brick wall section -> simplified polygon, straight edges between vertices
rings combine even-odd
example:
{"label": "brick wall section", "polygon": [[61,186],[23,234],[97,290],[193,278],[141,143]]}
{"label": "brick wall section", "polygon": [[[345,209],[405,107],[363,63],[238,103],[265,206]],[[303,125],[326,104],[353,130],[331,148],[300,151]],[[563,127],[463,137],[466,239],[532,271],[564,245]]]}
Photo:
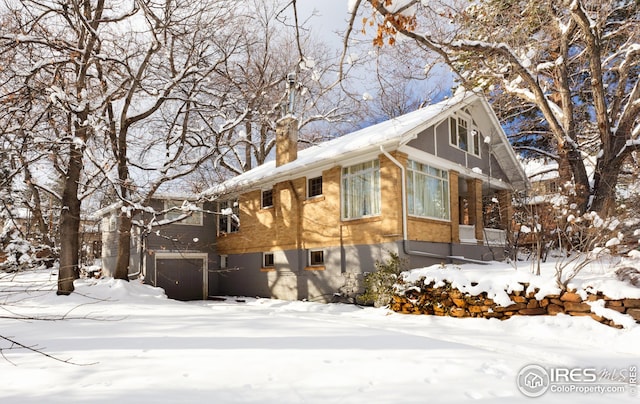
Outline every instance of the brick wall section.
{"label": "brick wall section", "polygon": [[[219,254],[237,254],[292,249],[303,249],[329,247],[340,245],[382,244],[402,240],[402,195],[400,170],[391,160],[379,154],[381,179],[381,212],[379,216],[353,220],[341,220],[340,205],[341,167],[334,167],[323,172],[323,196],[307,199],[307,177],[302,177],[277,183],[273,186],[274,207],[261,209],[261,190],[253,190],[239,196],[240,216],[240,232],[220,235],[217,240]],[[408,217],[408,239],[442,243],[459,243],[459,226],[458,171],[449,171],[450,221]],[[482,218],[481,180],[472,182],[478,196],[477,215]],[[392,151],[392,156],[406,167],[407,154]],[[482,239],[482,225],[476,227],[478,239]]]}
{"label": "brick wall section", "polygon": [[[496,318],[503,320],[518,315],[554,315],[562,313],[574,316],[588,316],[606,325],[618,328],[623,327],[610,320],[591,312],[591,306],[585,302],[605,300],[605,307],[631,316],[640,324],[640,299],[611,299],[600,293],[594,294],[588,294],[586,301],[574,291],[568,291],[558,295],[550,295],[540,300],[534,298],[535,292],[526,293],[517,291],[512,292],[508,295],[515,304],[507,306],[499,306],[484,293],[476,296],[466,294],[452,287],[448,282],[445,286],[436,288],[432,284],[421,287],[421,291],[411,289],[406,291],[404,295],[394,295],[391,307],[396,312],[408,314],[424,314],[442,316]],[[529,284],[523,284],[524,290],[528,288]]]}
{"label": "brick wall section", "polygon": [[[341,166],[323,171],[323,196],[307,199],[307,177],[302,177],[277,183],[273,186],[274,206],[266,209],[261,209],[261,190],[250,191],[239,196],[241,230],[236,233],[220,235],[218,239],[218,252],[222,254],[236,254],[277,250],[317,248],[341,245],[347,245],[374,244],[386,243],[402,239],[401,198],[400,169],[384,155],[380,155],[381,187],[381,215],[373,217],[341,221],[340,205]],[[440,239],[442,234],[449,234],[449,223],[438,223],[438,227],[432,229],[430,223],[425,227],[429,229],[428,240],[449,242],[449,235],[445,241]],[[406,156],[401,153],[390,153],[402,162],[406,164]]]}

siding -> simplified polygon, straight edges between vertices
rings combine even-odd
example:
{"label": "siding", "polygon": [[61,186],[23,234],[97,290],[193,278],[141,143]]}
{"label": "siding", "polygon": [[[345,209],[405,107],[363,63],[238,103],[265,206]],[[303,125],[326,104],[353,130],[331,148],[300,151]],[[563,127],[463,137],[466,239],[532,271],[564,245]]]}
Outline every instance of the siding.
{"label": "siding", "polygon": [[[146,252],[145,257],[145,282],[155,285],[157,284],[154,254],[159,253],[208,253],[208,265],[205,269],[209,275],[209,295],[216,295],[217,279],[218,274],[214,271],[218,266],[216,250],[216,218],[214,214],[203,213],[203,226],[192,225],[172,224],[154,227],[152,233],[148,235],[145,241]],[[164,202],[160,200],[154,200],[151,205],[156,210],[164,210]],[[206,203],[203,207],[205,211],[215,211],[215,203]]]}

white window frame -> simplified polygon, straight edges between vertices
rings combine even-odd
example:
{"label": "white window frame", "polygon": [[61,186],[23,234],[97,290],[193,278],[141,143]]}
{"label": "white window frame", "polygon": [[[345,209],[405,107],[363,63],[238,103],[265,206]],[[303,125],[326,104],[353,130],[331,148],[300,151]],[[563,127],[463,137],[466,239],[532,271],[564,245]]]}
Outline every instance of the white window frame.
{"label": "white window frame", "polygon": [[[341,216],[343,220],[350,220],[378,216],[381,214],[381,192],[380,163],[379,159],[374,159],[342,168],[341,173]],[[362,213],[357,213],[354,204],[353,196],[348,191],[355,186],[354,182],[363,177],[368,177],[364,180],[369,183],[369,189],[365,190],[363,203],[366,204],[370,211]]]}
{"label": "white window frame", "polygon": [[220,255],[219,258],[220,267],[221,269],[225,269],[228,268],[228,255]]}
{"label": "white window frame", "polygon": [[[164,214],[165,220],[172,220],[184,214],[184,212],[179,208],[186,202],[179,200],[165,200],[164,202],[165,216]],[[203,219],[202,204],[195,204],[199,211],[192,211],[190,216],[186,217],[179,221],[173,222],[172,224],[180,225],[197,226],[203,226]],[[171,209],[176,208],[178,209]]]}
{"label": "white window frame", "polygon": [[[419,161],[410,159],[407,163],[407,213],[411,216],[446,221],[451,221],[451,196],[449,186],[449,174],[447,170],[444,170]],[[442,215],[431,215],[423,213],[427,208],[426,206],[433,200],[418,200],[420,196],[415,193],[418,182],[437,181],[440,193],[445,200],[441,201],[444,211]],[[416,207],[419,203],[423,208],[421,212],[417,212]],[[422,196],[425,197],[428,193],[423,191]],[[427,187],[424,191],[430,191]],[[422,167],[415,167],[419,165]]]}
{"label": "white window frame", "polygon": [[[309,249],[307,258],[308,266],[312,266],[315,267],[320,266],[324,266],[325,264],[325,251],[322,249]],[[318,252],[322,253],[322,262],[320,263],[312,263],[312,257],[313,253],[318,253]]]}
{"label": "white window frame", "polygon": [[[466,153],[479,157],[481,156],[481,134],[471,117],[469,116],[458,114],[449,117],[448,121],[449,143],[452,146]],[[466,142],[465,144],[466,148],[461,147],[460,138],[461,140],[460,128],[464,128],[466,132]],[[455,137],[455,142],[453,141]]]}

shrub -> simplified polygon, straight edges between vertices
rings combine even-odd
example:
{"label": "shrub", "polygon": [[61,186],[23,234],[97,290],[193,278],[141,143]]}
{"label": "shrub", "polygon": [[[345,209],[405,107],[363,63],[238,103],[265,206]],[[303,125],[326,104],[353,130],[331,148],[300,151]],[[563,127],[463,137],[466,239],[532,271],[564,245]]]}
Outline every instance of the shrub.
{"label": "shrub", "polygon": [[389,252],[389,257],[385,262],[376,261],[375,265],[376,271],[364,274],[364,285],[365,291],[357,299],[358,303],[366,305],[372,305],[375,307],[383,307],[387,306],[391,303],[394,292],[394,286],[398,279],[401,272],[405,270],[407,265],[406,259],[401,259],[397,253],[393,252]]}

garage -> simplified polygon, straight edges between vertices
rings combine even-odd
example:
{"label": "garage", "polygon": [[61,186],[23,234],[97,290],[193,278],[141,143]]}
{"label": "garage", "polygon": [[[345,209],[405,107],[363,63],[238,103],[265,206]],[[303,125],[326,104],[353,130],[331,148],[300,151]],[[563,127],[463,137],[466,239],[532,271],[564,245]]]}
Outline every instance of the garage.
{"label": "garage", "polygon": [[156,282],[156,286],[164,289],[167,296],[172,299],[187,301],[190,300],[202,300],[206,299],[207,281],[206,277],[208,264],[207,261],[207,254],[191,253],[176,254],[168,253],[160,253],[155,255]]}

